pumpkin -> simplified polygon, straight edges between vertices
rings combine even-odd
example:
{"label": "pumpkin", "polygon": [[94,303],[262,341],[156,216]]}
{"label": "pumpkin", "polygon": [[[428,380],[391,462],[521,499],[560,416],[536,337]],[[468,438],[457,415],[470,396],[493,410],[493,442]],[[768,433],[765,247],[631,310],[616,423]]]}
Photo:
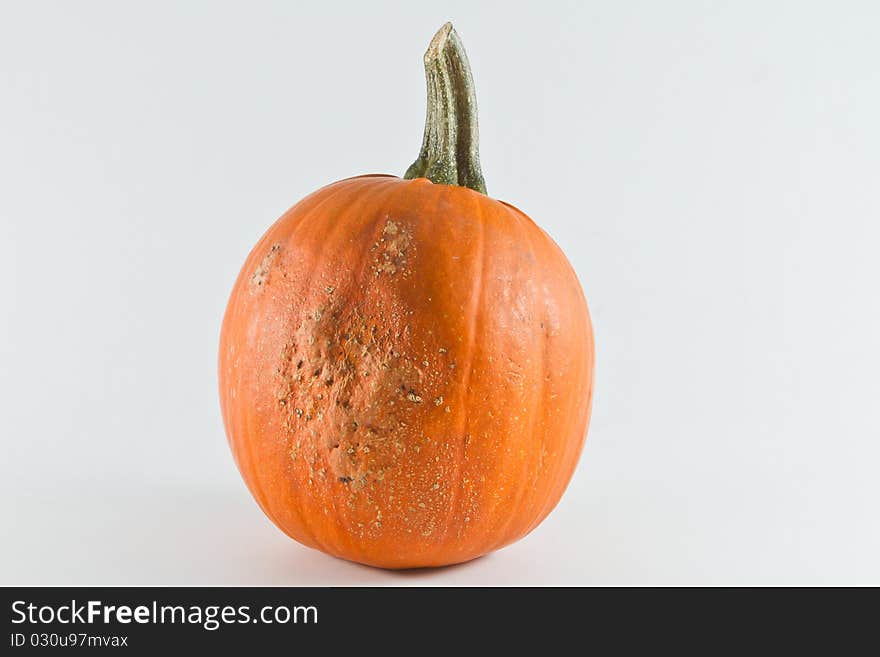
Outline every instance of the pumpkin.
{"label": "pumpkin", "polygon": [[586,302],[575,273],[558,246],[529,217],[512,206],[487,196],[478,156],[476,105],[467,55],[449,23],[436,34],[424,58],[428,83],[428,111],[421,153],[404,178],[371,174],[336,182],[309,195],[278,219],[252,250],[234,286],[222,325],[219,364],[221,406],[229,443],[243,479],[265,514],[294,540],[334,556],[386,569],[439,566],[467,561],[512,543],[534,529],[558,502],[571,477],[582,448],[590,414],[593,376],[593,338]]}

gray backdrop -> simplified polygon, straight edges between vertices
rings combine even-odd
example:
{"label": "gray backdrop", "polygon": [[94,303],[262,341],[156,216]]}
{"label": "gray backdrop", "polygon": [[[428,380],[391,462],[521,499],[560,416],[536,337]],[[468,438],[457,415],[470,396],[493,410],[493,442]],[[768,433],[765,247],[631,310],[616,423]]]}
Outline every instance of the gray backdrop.
{"label": "gray backdrop", "polygon": [[[878,272],[880,144],[880,5],[873,2],[446,2],[442,11],[416,3],[256,2],[224,3],[4,2],[0,8],[0,322],[0,584],[836,584],[879,583],[880,331]],[[474,563],[437,571],[399,575],[341,562],[296,545],[266,521],[242,485],[225,443],[216,394],[216,350],[220,321],[230,287],[249,249],[277,216],[307,193],[336,179],[369,172],[402,173],[418,152],[424,116],[423,52],[436,28],[452,19],[470,53],[480,106],[482,159],[490,194],[522,208],[560,243],[580,276],[593,312],[597,349],[595,410],[587,447],[570,487],[555,513],[526,540]]]}

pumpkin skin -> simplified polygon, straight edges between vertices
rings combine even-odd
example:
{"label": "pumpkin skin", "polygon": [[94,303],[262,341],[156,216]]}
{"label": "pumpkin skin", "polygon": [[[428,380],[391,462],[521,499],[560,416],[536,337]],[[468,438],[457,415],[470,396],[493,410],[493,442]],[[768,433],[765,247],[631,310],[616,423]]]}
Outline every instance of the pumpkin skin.
{"label": "pumpkin skin", "polygon": [[337,557],[384,568],[439,566],[467,561],[512,543],[536,527],[557,503],[571,477],[582,448],[590,414],[593,376],[593,336],[586,303],[574,271],[557,245],[520,210],[464,187],[373,175],[342,180],[312,193],[282,216],[253,248],[235,284],[221,330],[219,373],[222,411],[230,447],[246,484],[264,512],[280,529],[301,543]]}

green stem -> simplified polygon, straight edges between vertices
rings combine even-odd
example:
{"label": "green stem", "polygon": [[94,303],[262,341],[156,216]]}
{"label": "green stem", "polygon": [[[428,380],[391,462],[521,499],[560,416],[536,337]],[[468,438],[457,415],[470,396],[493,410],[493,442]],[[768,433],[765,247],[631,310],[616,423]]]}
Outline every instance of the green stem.
{"label": "green stem", "polygon": [[424,56],[427,85],[427,111],[423,141],[418,158],[408,169],[404,179],[426,178],[437,184],[464,186],[486,195],[486,185],[480,168],[477,111],[475,89],[467,57],[461,41],[450,23],[446,23],[434,36]]}

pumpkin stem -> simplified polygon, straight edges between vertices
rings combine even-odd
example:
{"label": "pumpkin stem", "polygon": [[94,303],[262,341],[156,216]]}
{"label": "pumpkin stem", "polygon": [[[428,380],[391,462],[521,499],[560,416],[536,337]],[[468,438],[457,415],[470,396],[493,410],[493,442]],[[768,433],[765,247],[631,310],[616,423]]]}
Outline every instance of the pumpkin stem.
{"label": "pumpkin stem", "polygon": [[446,22],[434,36],[424,56],[427,85],[427,110],[423,141],[418,158],[405,172],[404,179],[426,178],[437,184],[464,186],[486,195],[486,187],[480,166],[476,94],[468,60],[461,41],[451,23]]}

